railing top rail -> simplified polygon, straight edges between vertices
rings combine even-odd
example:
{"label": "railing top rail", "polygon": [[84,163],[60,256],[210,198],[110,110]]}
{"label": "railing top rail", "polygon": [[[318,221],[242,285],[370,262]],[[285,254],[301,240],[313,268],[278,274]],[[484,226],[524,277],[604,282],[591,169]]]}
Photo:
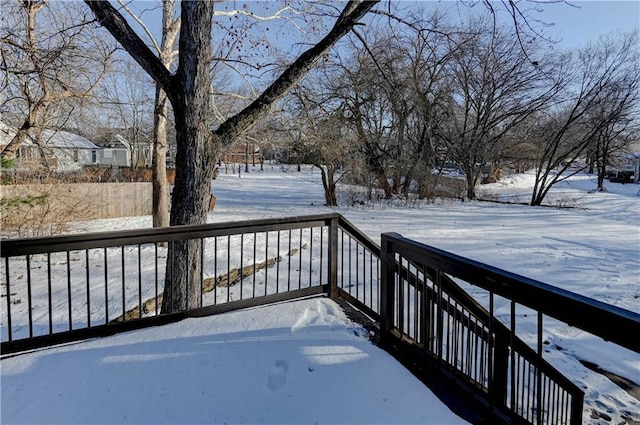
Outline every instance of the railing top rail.
{"label": "railing top rail", "polygon": [[85,249],[133,245],[139,244],[208,237],[265,231],[283,230],[322,225],[329,225],[331,220],[339,217],[339,213],[317,215],[240,221],[195,225],[187,225],[158,228],[97,232],[46,237],[11,239],[4,239],[0,241],[0,256],[3,258],[22,255],[38,254]]}
{"label": "railing top rail", "polygon": [[377,244],[342,215],[338,215],[339,225],[341,228],[351,235],[375,255],[378,257],[380,256],[380,246]]}
{"label": "railing top rail", "polygon": [[383,233],[382,238],[383,250],[387,243],[394,245],[395,251],[428,265],[432,265],[439,270],[455,277],[509,299],[573,326],[640,353],[640,314],[618,307],[535,280],[472,260],[408,239],[396,233]]}

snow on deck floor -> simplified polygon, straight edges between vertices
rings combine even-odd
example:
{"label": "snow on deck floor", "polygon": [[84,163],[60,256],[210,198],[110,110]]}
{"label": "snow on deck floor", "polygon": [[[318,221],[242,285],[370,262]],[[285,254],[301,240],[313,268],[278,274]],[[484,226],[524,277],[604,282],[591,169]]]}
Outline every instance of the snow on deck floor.
{"label": "snow on deck floor", "polygon": [[368,341],[365,330],[350,321],[334,301],[323,298],[313,298],[184,321],[177,323],[30,353],[1,360],[2,387],[1,420],[2,424],[25,423],[134,423],[138,424],[239,423],[402,423],[443,424],[467,423],[456,416],[421,383],[388,354]]}

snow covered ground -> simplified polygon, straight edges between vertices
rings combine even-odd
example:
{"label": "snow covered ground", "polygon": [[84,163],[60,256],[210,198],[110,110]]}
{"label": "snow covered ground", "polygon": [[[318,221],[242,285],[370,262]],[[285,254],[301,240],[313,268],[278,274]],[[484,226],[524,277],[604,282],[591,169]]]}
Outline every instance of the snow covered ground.
{"label": "snow covered ground", "polygon": [[[241,318],[243,312],[163,327],[2,360],[2,422],[70,422],[73,411],[94,422],[190,422],[312,422],[447,423],[453,418],[445,411],[429,417],[439,403],[423,402],[431,396],[421,389],[416,403],[417,383],[389,359],[383,365],[365,363],[384,354],[368,344],[358,328],[348,322],[330,301],[312,300],[253,310],[248,318]],[[595,177],[578,174],[552,190],[547,203],[568,208],[549,208],[481,202],[440,201],[429,205],[397,201],[374,201],[336,209],[376,241],[382,232],[397,232],[412,239],[640,313],[640,185],[607,184],[608,192],[595,192]],[[640,355],[554,321],[545,320],[546,359],[585,390],[584,423],[629,423],[640,420],[640,401],[602,375],[586,368],[577,360],[587,360],[640,386]],[[325,206],[319,172],[306,168],[301,172],[268,165],[263,173],[255,166],[249,173],[220,175],[213,185],[218,202],[208,221],[213,222],[324,213],[332,211]],[[501,182],[480,187],[480,196],[494,200],[528,201],[533,176],[525,174],[505,177]],[[150,216],[79,223],[73,231],[90,231],[151,226]],[[526,341],[535,341],[535,318],[518,319],[519,336]],[[336,371],[313,366],[315,360],[336,357]],[[380,393],[379,385],[408,400],[407,405]],[[167,413],[170,399],[179,400],[183,412]],[[72,400],[76,396],[83,400],[98,400],[85,409]],[[343,200],[351,200],[355,189],[343,187]],[[60,386],[64,376],[72,376],[74,385]],[[507,315],[507,306],[498,305],[497,315]],[[38,400],[44,408],[34,409],[34,400]],[[315,382],[321,370],[328,375]],[[219,353],[227,345],[231,352]],[[380,385],[368,380],[380,378]],[[334,398],[345,402],[338,407]]]}

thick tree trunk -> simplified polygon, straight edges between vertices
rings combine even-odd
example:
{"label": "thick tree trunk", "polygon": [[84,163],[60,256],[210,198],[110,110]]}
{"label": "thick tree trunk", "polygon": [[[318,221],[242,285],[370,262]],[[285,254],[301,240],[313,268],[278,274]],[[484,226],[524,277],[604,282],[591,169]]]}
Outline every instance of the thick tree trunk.
{"label": "thick tree trunk", "polygon": [[[211,183],[218,152],[213,147],[218,145],[209,127],[209,91],[201,89],[210,87],[211,29],[213,10],[213,2],[182,2],[182,24],[180,36],[180,57],[176,79],[181,88],[170,93],[175,116],[177,149],[176,158],[176,173],[170,221],[171,226],[205,223],[211,196]],[[202,254],[201,240],[171,242],[169,249],[162,312],[167,313],[200,306]]]}
{"label": "thick tree trunk", "polygon": [[467,199],[470,200],[474,200],[476,197],[475,188],[476,182],[476,178],[472,175],[467,174],[466,177],[466,187]]}
{"label": "thick tree trunk", "polygon": [[377,171],[377,176],[378,186],[383,189],[384,193],[384,199],[391,199],[392,195],[392,188],[388,181],[388,180],[385,173],[381,171]]}
{"label": "thick tree trunk", "polygon": [[606,166],[599,163],[597,165],[597,191],[605,192],[604,182],[606,173]]}
{"label": "thick tree trunk", "polygon": [[327,166],[326,171],[323,165],[316,165],[320,170],[324,189],[325,197],[325,202],[327,206],[337,206],[336,184],[334,180],[334,171],[331,167]]}
{"label": "thick tree trunk", "polygon": [[1,159],[11,159],[15,158],[17,152],[20,147],[26,140],[28,136],[28,132],[30,127],[30,122],[28,118],[21,127],[16,133],[8,145],[4,148],[0,154]]}
{"label": "thick tree trunk", "polygon": [[29,131],[32,127],[36,127],[41,117],[51,102],[47,94],[41,100],[34,104],[29,112],[29,115],[23,123],[7,146],[0,153],[0,157],[4,159],[10,159],[15,158],[17,152],[22,145],[27,139],[29,135]]}
{"label": "thick tree trunk", "polygon": [[598,173],[597,182],[597,191],[603,192],[605,191],[604,182],[604,174]]}
{"label": "thick tree trunk", "polygon": [[606,172],[606,167],[609,160],[607,153],[607,149],[605,147],[604,142],[602,151],[599,156],[599,158],[595,161],[598,175],[597,176],[597,190],[604,192],[605,190],[604,183]]}

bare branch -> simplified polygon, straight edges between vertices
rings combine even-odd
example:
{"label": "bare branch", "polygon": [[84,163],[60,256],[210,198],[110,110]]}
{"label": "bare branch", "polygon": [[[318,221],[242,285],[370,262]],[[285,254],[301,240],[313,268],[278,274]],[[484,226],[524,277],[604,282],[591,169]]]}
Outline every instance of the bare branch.
{"label": "bare branch", "polygon": [[107,0],[85,0],[85,2],[97,17],[100,22],[138,63],[166,92],[172,92],[172,76],[165,66],[160,60],[139,37],[122,16]]}
{"label": "bare branch", "polygon": [[248,128],[257,120],[266,114],[273,103],[285,94],[320,58],[326,52],[343,36],[349,32],[356,24],[379,1],[350,1],[345,8],[329,33],[314,46],[300,55],[298,59],[287,68],[276,81],[269,86],[257,99],[243,110],[223,123],[214,133],[224,137],[223,143],[228,146],[240,133]]}
{"label": "bare branch", "polygon": [[294,9],[289,6],[287,6],[277,11],[277,12],[272,15],[266,16],[257,15],[249,11],[240,9],[236,9],[227,11],[214,11],[214,16],[220,16],[227,17],[238,16],[238,15],[252,18],[258,21],[269,21],[277,19],[283,19],[283,18],[289,22],[302,32],[305,31],[291,19],[282,15],[286,12],[290,12],[299,15],[303,13]]}
{"label": "bare branch", "polygon": [[153,35],[148,27],[140,17],[132,10],[128,7],[127,3],[123,0],[117,0],[120,5],[129,15],[143,30],[147,35],[152,43],[158,54],[162,51],[159,44],[158,44]]}

